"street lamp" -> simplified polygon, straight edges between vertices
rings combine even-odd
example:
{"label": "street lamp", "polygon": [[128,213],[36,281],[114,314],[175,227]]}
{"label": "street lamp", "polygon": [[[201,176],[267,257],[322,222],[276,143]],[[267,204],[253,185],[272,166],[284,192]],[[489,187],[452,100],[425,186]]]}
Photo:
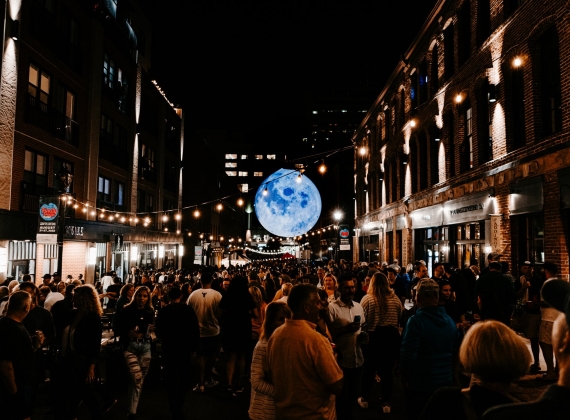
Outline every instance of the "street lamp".
{"label": "street lamp", "polygon": [[[63,245],[64,240],[65,224],[65,216],[67,204],[67,194],[73,180],[73,174],[67,169],[65,165],[62,165],[61,169],[56,175],[60,183],[61,190],[59,192],[64,195],[63,201],[60,196],[60,207],[64,208],[62,212],[60,208],[59,219],[58,248],[58,254],[57,273],[62,276]],[[63,202],[63,206],[61,206],[62,200]]]}
{"label": "street lamp", "polygon": [[334,228],[335,226],[335,236],[336,234],[335,243],[335,259],[334,257],[335,262],[337,262],[339,251],[339,244],[337,243],[340,239],[339,234],[339,224],[343,217],[343,213],[339,210],[335,210],[333,214],[333,216],[335,223]]}

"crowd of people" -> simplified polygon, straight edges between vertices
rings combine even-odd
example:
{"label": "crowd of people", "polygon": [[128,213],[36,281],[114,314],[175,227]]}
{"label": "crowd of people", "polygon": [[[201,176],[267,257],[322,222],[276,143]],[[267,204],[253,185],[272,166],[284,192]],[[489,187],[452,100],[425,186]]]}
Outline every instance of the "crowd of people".
{"label": "crowd of people", "polygon": [[[183,404],[188,392],[204,393],[221,386],[228,398],[237,398],[251,388],[249,416],[252,420],[279,419],[352,419],[357,409],[367,410],[377,403],[372,400],[373,385],[379,381],[381,412],[391,414],[394,383],[400,381],[405,391],[407,419],[490,419],[548,413],[548,418],[567,418],[570,401],[570,283],[556,279],[558,266],[548,262],[536,267],[528,261],[520,265],[518,280],[498,253],[490,253],[485,267],[472,266],[460,269],[438,261],[429,269],[423,260],[401,267],[398,261],[351,264],[345,261],[313,267],[292,262],[224,268],[202,266],[193,270],[142,271],[134,267],[124,280],[110,270],[94,285],[69,277],[63,282],[58,274],[44,276],[38,286],[27,276],[0,287],[0,406],[7,419],[30,419],[41,383],[52,382],[55,419],[76,419],[81,401],[92,419],[99,419],[115,405],[117,398],[102,382],[99,367],[104,320],[108,320],[128,378],[127,417],[134,420],[153,354],[159,352],[172,418],[184,419]],[[528,373],[553,384],[539,401],[515,405],[509,394],[511,384]],[[222,351],[226,357],[223,374],[217,373],[215,363]],[[546,363],[546,371],[540,370],[540,351]],[[522,337],[530,341],[530,352]]]}

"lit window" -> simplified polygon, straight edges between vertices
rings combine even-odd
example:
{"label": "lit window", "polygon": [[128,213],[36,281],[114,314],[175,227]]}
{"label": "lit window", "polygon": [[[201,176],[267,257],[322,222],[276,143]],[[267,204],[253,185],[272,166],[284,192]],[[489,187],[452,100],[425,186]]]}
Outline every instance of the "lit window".
{"label": "lit window", "polygon": [[263,172],[254,172],[254,177],[261,177],[263,176]]}
{"label": "lit window", "polygon": [[267,159],[270,160],[274,160],[276,159],[276,155],[267,155]]}
{"label": "lit window", "polygon": [[241,157],[242,160],[244,160],[248,159],[248,155],[242,154]]}
{"label": "lit window", "polygon": [[348,110],[343,110],[345,109],[341,110],[342,113],[346,113],[347,111]]}
{"label": "lit window", "polygon": [[237,159],[237,154],[226,154],[225,157],[225,159],[229,160],[233,160]]}
{"label": "lit window", "polygon": [[237,172],[235,171],[226,171],[226,174],[229,176],[237,176]]}
{"label": "lit window", "polygon": [[318,114],[318,111],[314,111],[311,113],[315,114]]}
{"label": "lit window", "polygon": [[248,186],[248,184],[238,184],[238,189],[243,193],[247,193],[249,189]]}
{"label": "lit window", "polygon": [[246,177],[248,176],[248,172],[246,171],[239,171],[238,176],[242,177]]}
{"label": "lit window", "polygon": [[263,155],[255,155],[255,159],[257,160],[261,160],[263,159]]}
{"label": "lit window", "polygon": [[237,163],[235,162],[225,162],[225,167],[228,168],[235,168],[237,167]]}

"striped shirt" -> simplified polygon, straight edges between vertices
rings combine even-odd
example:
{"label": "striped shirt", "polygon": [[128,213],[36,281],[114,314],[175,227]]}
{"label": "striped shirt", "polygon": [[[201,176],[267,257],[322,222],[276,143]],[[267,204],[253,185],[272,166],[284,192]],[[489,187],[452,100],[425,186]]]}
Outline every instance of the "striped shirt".
{"label": "striped shirt", "polygon": [[402,304],[399,298],[394,294],[386,297],[386,303],[387,305],[386,310],[383,316],[381,316],[380,303],[374,295],[368,294],[362,298],[360,303],[364,311],[368,331],[373,331],[378,326],[391,326],[398,327],[399,321],[402,311]]}
{"label": "striped shirt", "polygon": [[272,384],[268,382],[263,371],[263,361],[266,357],[267,340],[260,340],[255,347],[251,367],[251,382],[252,386],[249,413],[250,419],[255,420],[270,420],[275,419],[275,405],[273,397],[274,393],[274,389]]}

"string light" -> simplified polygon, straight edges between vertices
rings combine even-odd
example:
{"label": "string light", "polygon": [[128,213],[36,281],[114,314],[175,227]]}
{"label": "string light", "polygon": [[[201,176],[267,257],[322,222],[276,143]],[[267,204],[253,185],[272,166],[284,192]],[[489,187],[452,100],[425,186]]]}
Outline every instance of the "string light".
{"label": "string light", "polygon": [[182,219],[182,215],[179,213],[178,212],[175,216],[175,218],[178,222],[179,221]]}
{"label": "string light", "polygon": [[324,159],[318,169],[321,174],[324,174],[325,173],[327,168],[326,167],[325,162],[324,164]]}
{"label": "string light", "polygon": [[200,214],[199,210],[196,209],[193,214],[195,218],[197,218],[201,215]]}
{"label": "string light", "polygon": [[302,181],[302,174],[298,174],[297,179],[296,177],[296,182],[299,183],[303,182]]}
{"label": "string light", "polygon": [[262,193],[263,196],[267,196],[268,194],[268,190],[266,186]]}
{"label": "string light", "polygon": [[163,223],[164,222],[168,222],[169,219],[167,214],[164,214],[162,218]]}
{"label": "string light", "polygon": [[242,198],[240,197],[237,202],[238,206],[241,206],[239,207],[243,206],[244,202]]}
{"label": "string light", "polygon": [[517,68],[521,66],[522,64],[522,59],[519,57],[515,57],[514,61],[513,59],[513,64],[515,68]]}
{"label": "string light", "polygon": [[218,211],[220,211],[224,208],[223,207],[222,203],[218,203],[216,207]]}

